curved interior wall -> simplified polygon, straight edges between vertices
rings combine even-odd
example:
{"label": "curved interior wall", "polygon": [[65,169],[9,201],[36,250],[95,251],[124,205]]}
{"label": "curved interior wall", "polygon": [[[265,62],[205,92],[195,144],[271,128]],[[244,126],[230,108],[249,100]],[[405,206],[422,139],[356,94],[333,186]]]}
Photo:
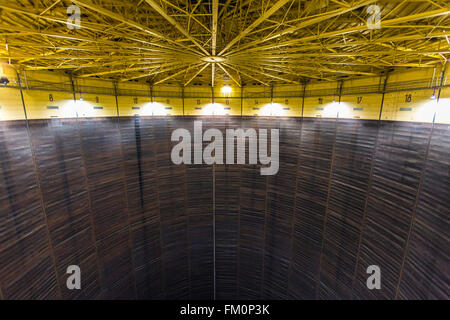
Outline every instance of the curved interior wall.
{"label": "curved interior wall", "polygon": [[[63,119],[78,117],[101,117],[166,115],[177,116],[196,116],[212,114],[213,108],[216,115],[224,113],[230,116],[266,116],[270,114],[285,117],[311,117],[397,121],[430,122],[450,124],[450,84],[446,81],[450,73],[450,68],[444,69],[440,65],[435,68],[398,68],[391,72],[375,77],[358,77],[337,82],[313,80],[303,85],[275,85],[271,87],[249,83],[241,87],[233,87],[231,94],[222,94],[220,86],[216,86],[213,94],[211,87],[192,85],[183,88],[177,84],[150,86],[144,82],[126,81],[115,84],[111,81],[83,78],[73,78],[73,83],[68,74],[60,71],[20,71],[20,82],[17,74],[8,74],[10,82],[8,87],[0,86],[0,121],[20,120]],[[339,106],[332,101],[340,101]]]}
{"label": "curved interior wall", "polygon": [[[447,242],[449,207],[450,126],[442,124],[338,119],[290,118],[285,119],[222,117],[202,118],[204,128],[280,128],[280,170],[276,176],[261,176],[258,166],[244,165],[173,165],[170,159],[172,130],[179,128],[193,129],[193,118],[187,117],[142,118],[83,118],[0,122],[0,299],[40,298],[87,299],[213,299],[214,293],[213,212],[216,225],[216,298],[221,299],[384,299],[447,298],[448,257]],[[73,264],[80,265],[82,272],[82,291],[66,290],[66,267]],[[371,264],[379,265],[382,272],[382,290],[368,290],[366,268]]]}

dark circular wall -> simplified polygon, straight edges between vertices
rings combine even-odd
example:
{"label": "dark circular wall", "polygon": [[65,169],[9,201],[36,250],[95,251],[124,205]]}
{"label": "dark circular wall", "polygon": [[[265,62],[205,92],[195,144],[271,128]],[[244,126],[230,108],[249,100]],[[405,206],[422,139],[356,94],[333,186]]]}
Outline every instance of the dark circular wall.
{"label": "dark circular wall", "polygon": [[[202,118],[204,129],[213,128],[280,128],[280,170],[276,176],[261,176],[258,165],[174,165],[171,161],[171,132],[179,127],[192,130],[194,118],[120,118],[47,120],[16,121],[0,123],[0,299],[40,298],[87,299],[213,299],[215,290],[217,299],[385,299],[448,298],[447,284],[448,264],[450,129],[448,125],[356,120],[238,118]],[[66,287],[68,265],[80,265],[82,273],[82,290],[70,291]],[[379,265],[382,275],[382,290],[369,290],[366,285],[368,265]],[[215,212],[215,262],[214,251],[213,216]]]}

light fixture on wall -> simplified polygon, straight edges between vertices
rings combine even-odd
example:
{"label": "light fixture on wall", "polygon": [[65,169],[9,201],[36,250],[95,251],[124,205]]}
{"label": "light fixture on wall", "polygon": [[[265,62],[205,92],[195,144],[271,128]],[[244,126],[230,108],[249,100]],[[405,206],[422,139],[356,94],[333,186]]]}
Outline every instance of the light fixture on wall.
{"label": "light fixture on wall", "polygon": [[271,103],[266,105],[260,110],[259,115],[262,116],[284,116],[285,114],[285,112],[283,108],[280,104],[271,102]]}
{"label": "light fixture on wall", "polygon": [[165,116],[167,115],[167,111],[164,106],[160,103],[156,102],[150,102],[145,104],[141,113],[142,116]]}
{"label": "light fixture on wall", "polygon": [[327,104],[324,108],[324,112],[323,110],[322,116],[326,118],[333,118],[337,117],[341,118],[345,118],[350,116],[350,109],[346,102],[338,102],[334,101],[334,102]]}
{"label": "light fixture on wall", "polygon": [[226,112],[223,105],[215,103],[211,103],[204,107],[203,111],[202,112],[203,115],[211,115],[216,116],[214,115],[219,115],[221,116],[226,115]]}
{"label": "light fixture on wall", "polygon": [[432,100],[436,100],[436,91],[435,89],[431,97],[429,98]]}
{"label": "light fixture on wall", "polygon": [[232,93],[232,89],[231,86],[227,85],[224,85],[222,88],[222,93],[226,95],[228,95]]}

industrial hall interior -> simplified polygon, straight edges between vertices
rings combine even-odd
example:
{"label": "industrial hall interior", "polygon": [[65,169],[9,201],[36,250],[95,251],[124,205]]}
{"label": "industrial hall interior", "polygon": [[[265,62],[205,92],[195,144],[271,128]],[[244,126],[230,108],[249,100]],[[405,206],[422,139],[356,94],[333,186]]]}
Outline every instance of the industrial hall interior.
{"label": "industrial hall interior", "polygon": [[264,301],[333,300],[449,300],[450,143],[450,1],[441,0],[0,0],[0,300],[131,300],[210,301],[256,300]]}

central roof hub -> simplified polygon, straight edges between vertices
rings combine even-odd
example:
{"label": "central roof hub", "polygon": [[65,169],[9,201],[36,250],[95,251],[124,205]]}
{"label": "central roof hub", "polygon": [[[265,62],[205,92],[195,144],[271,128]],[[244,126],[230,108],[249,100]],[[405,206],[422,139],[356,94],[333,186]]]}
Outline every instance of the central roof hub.
{"label": "central roof hub", "polygon": [[201,58],[202,61],[210,63],[217,63],[224,62],[226,59],[222,57],[216,56],[206,56]]}

